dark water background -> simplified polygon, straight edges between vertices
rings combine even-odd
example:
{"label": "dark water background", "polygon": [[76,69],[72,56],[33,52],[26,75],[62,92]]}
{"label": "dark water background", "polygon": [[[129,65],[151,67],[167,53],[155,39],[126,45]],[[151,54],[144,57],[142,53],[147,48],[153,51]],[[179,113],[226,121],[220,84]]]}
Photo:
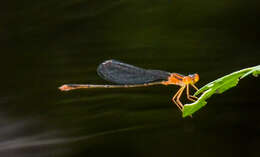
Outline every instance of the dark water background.
{"label": "dark water background", "polygon": [[208,105],[195,114],[192,118],[183,119],[177,108],[171,101],[172,95],[177,91],[177,87],[168,87],[162,86],[131,89],[97,89],[62,92],[56,88],[65,83],[92,83],[101,84],[108,83],[97,77],[96,68],[100,62],[112,58],[146,68],[158,69],[186,74],[198,72],[201,78],[197,85],[200,87],[217,78],[237,70],[259,64],[260,54],[260,6],[258,1],[228,0],[121,0],[64,0],[26,1],[12,0],[1,2],[0,9],[1,74],[0,107],[0,156],[22,157],[49,156],[87,157],[98,156],[152,157],[197,156],[201,157],[216,156],[249,156],[256,157],[260,156],[259,144],[260,140],[259,103],[260,82],[258,78],[251,76],[240,81],[239,85],[223,94],[214,96],[208,100]]}

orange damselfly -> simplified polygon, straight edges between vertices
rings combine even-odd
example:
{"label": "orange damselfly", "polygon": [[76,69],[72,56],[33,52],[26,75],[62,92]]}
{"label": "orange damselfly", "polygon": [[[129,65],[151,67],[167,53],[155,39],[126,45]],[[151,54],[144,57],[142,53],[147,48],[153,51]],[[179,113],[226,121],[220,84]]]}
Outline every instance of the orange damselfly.
{"label": "orange damselfly", "polygon": [[191,74],[186,76],[176,73],[172,73],[164,71],[158,70],[145,69],[128,64],[124,63],[114,60],[108,60],[98,65],[97,72],[99,76],[106,80],[118,84],[116,85],[105,85],[83,84],[65,84],[58,88],[63,91],[67,91],[75,89],[92,88],[119,88],[140,87],[156,85],[176,85],[180,86],[180,87],[176,94],[172,98],[172,100],[182,112],[183,106],[180,100],[181,96],[186,87],[187,100],[194,101],[198,98],[189,94],[189,85],[190,85],[197,90],[199,89],[194,85],[199,79],[199,74]]}

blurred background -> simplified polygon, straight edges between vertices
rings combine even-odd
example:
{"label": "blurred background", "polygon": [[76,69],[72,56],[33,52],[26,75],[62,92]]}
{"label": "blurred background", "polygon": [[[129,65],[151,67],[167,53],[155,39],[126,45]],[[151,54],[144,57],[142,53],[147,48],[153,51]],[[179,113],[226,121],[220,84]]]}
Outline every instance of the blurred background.
{"label": "blurred background", "polygon": [[59,86],[66,83],[82,83],[107,84],[96,73],[96,67],[102,62],[109,59],[115,59],[144,68],[157,69],[185,74],[198,73],[201,79],[196,85],[200,87],[213,80],[237,70],[253,66],[259,65],[260,53],[260,6],[259,1],[229,0],[121,0],[47,0],[43,1],[25,0],[2,1],[0,7],[1,76],[0,107],[0,156],[21,157],[81,157],[85,156],[140,157],[152,157],[197,156],[201,157],[236,156],[245,156],[256,157],[260,156],[259,144],[260,140],[259,104],[260,82],[259,78],[250,76],[240,81],[238,86],[220,95],[215,95],[208,100],[208,104],[190,118],[183,119],[177,107],[171,102],[171,98],[177,90],[176,86],[163,86],[129,89],[103,89],[77,90],[69,92],[62,92],[58,90]]}

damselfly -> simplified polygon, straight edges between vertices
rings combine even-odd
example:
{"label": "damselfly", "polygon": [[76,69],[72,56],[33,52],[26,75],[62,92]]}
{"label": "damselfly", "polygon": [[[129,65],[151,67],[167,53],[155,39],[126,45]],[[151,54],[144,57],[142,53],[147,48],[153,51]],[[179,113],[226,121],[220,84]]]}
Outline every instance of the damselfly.
{"label": "damselfly", "polygon": [[186,87],[187,100],[194,101],[198,98],[189,94],[189,85],[190,85],[197,90],[199,89],[194,85],[199,79],[199,74],[191,74],[186,76],[176,73],[172,73],[164,71],[158,70],[145,69],[128,64],[124,63],[114,60],[108,60],[98,65],[97,72],[99,76],[106,80],[118,84],[116,85],[105,85],[83,84],[68,84],[62,85],[59,89],[63,91],[67,91],[75,89],[90,88],[119,88],[140,87],[156,85],[177,85],[181,87],[177,92],[172,98],[172,100],[178,107],[182,112],[183,106],[180,100],[181,96]]}

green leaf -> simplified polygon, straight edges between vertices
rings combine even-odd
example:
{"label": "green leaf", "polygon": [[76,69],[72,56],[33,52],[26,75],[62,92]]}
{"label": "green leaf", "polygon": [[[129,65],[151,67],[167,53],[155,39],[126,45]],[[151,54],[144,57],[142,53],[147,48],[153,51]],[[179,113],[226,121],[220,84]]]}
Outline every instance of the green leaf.
{"label": "green leaf", "polygon": [[183,117],[191,116],[194,113],[207,104],[206,100],[214,94],[216,94],[214,93],[220,94],[233,87],[237,85],[240,79],[241,79],[251,74],[254,76],[258,76],[260,73],[260,65],[253,67],[244,69],[237,71],[225,76],[218,79],[207,84],[198,90],[194,95],[198,95],[201,94],[201,95],[196,102],[188,104],[185,104],[183,110]]}
{"label": "green leaf", "polygon": [[253,76],[257,77],[260,73],[260,65],[259,65],[257,66],[256,67],[252,69],[248,72],[242,76],[241,75],[241,79],[251,74],[252,72]]}

